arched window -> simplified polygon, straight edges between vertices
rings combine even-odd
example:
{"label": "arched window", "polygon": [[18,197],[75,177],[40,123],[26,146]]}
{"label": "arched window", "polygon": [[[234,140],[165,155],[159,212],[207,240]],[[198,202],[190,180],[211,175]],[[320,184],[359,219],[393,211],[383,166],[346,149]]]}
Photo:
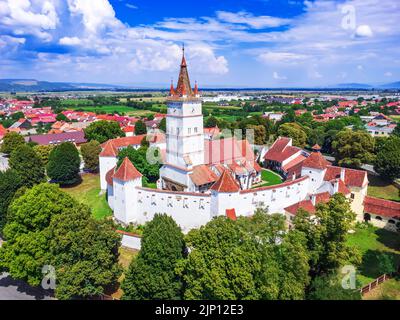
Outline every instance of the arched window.
{"label": "arched window", "polygon": [[382,221],[382,217],[378,216],[376,216],[375,219],[381,221]]}
{"label": "arched window", "polygon": [[393,224],[395,224],[395,221],[391,219],[388,221],[388,223]]}

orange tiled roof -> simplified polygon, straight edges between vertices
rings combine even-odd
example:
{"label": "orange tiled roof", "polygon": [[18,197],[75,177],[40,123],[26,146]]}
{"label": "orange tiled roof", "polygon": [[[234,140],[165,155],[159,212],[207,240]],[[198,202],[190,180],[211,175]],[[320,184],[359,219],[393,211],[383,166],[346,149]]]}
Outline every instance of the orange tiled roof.
{"label": "orange tiled roof", "polygon": [[224,171],[217,182],[211,187],[211,191],[212,190],[220,192],[232,193],[237,192],[241,189],[240,188],[237,182],[232,176],[229,172],[228,170],[224,170]]}
{"label": "orange tiled roof", "polygon": [[390,218],[400,219],[400,202],[391,201],[372,197],[366,196],[364,200],[364,212],[367,213],[373,214]]}
{"label": "orange tiled roof", "polygon": [[208,166],[204,165],[199,165],[195,167],[194,166],[193,172],[194,173],[190,174],[191,179],[195,185],[199,186],[218,181],[218,177]]}
{"label": "orange tiled roof", "polygon": [[104,157],[116,157],[117,155],[117,151],[113,144],[112,140],[106,142],[102,151],[99,156]]}
{"label": "orange tiled roof", "polygon": [[128,181],[134,180],[142,177],[142,175],[134,166],[130,160],[126,157],[123,161],[121,165],[118,169],[113,176],[113,178],[123,181],[127,182]]}
{"label": "orange tiled roof", "polygon": [[308,158],[303,162],[303,167],[313,168],[316,169],[320,169],[320,170],[324,169],[331,164],[330,162],[326,160],[320,152],[312,152]]}
{"label": "orange tiled roof", "polygon": [[346,186],[348,186],[363,187],[368,180],[367,179],[367,174],[365,171],[353,169],[337,167],[335,166],[328,166],[324,178],[325,181],[330,181],[334,179],[340,178],[340,174],[342,169],[346,170],[345,171],[345,177],[344,182]]}

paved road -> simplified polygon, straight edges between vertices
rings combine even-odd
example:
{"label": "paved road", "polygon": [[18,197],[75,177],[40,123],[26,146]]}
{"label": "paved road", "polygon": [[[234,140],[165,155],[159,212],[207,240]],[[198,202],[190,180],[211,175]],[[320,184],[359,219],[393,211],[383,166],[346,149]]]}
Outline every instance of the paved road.
{"label": "paved road", "polygon": [[0,300],[50,300],[54,299],[48,293],[41,289],[31,287],[25,283],[21,281],[17,281],[13,279],[5,273],[0,274]]}

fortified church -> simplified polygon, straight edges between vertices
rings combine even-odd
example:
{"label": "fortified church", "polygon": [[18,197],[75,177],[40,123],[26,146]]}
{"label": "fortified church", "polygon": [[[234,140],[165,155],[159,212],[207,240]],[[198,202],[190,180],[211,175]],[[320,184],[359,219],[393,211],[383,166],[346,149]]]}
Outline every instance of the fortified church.
{"label": "fortified church", "polygon": [[288,170],[283,176],[287,179],[283,183],[272,186],[256,187],[261,181],[261,167],[257,162],[251,144],[246,140],[239,140],[235,138],[215,139],[205,139],[203,124],[202,103],[197,83],[191,87],[184,51],[176,89],[171,82],[166,121],[166,142],[158,145],[163,155],[163,164],[160,170],[160,178],[155,189],[142,187],[142,176],[127,157],[117,169],[117,157],[120,150],[130,145],[138,148],[143,137],[128,137],[111,140],[104,144],[100,157],[101,188],[107,192],[108,203],[113,210],[115,219],[124,224],[143,224],[151,220],[156,213],[171,215],[184,232],[204,225],[217,216],[226,216],[234,220],[239,216],[252,216],[258,207],[267,208],[269,213],[281,213],[286,214],[289,224],[300,207],[312,213],[318,203],[327,202],[332,195],[339,192],[351,200],[351,205],[359,221],[364,219],[364,201],[367,193],[368,181],[366,172],[332,166],[321,154],[317,145],[312,153],[298,152],[291,144],[291,139],[279,138],[268,151],[262,164],[266,165],[271,162],[276,166],[279,159],[286,167],[291,162],[296,169],[292,171]]}

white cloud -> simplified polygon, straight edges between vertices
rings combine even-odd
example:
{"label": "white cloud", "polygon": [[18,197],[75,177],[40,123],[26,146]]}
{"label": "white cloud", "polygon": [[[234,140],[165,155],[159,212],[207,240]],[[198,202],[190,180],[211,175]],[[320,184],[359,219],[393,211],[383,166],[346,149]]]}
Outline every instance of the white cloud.
{"label": "white cloud", "polygon": [[365,69],[364,68],[362,65],[358,65],[357,68],[357,69],[361,71]]}
{"label": "white cloud", "polygon": [[299,54],[288,52],[275,52],[267,51],[269,52],[264,52],[258,55],[259,60],[266,63],[272,63],[270,62],[277,63],[290,63],[297,62],[303,60],[307,58],[307,56],[303,54]]}
{"label": "white cloud", "polygon": [[384,76],[387,77],[392,77],[393,76],[392,72],[385,72]]}
{"label": "white cloud", "polygon": [[33,35],[43,40],[47,41],[51,41],[51,34],[47,31],[56,29],[57,25],[59,21],[55,5],[56,7],[57,0],[40,1],[38,0],[0,0],[0,26],[9,27],[14,34],[19,35]]}
{"label": "white cloud", "polygon": [[126,3],[125,6],[130,9],[134,9],[134,10],[139,8],[135,5],[128,3]]}
{"label": "white cloud", "polygon": [[289,24],[291,20],[287,19],[268,16],[255,16],[252,14],[244,11],[235,13],[234,12],[218,11],[216,16],[222,21],[227,22],[235,24],[244,24],[256,29],[261,29],[265,28],[276,27]]}
{"label": "white cloud", "polygon": [[368,25],[361,25],[357,27],[355,35],[359,37],[372,37],[373,35],[373,33],[370,26]]}
{"label": "white cloud", "polygon": [[275,71],[274,73],[273,71],[273,78],[277,80],[286,80],[287,78],[286,76],[282,76],[278,74],[279,73]]}
{"label": "white cloud", "polygon": [[77,37],[64,37],[59,40],[59,44],[69,46],[74,46],[79,45],[83,42]]}

